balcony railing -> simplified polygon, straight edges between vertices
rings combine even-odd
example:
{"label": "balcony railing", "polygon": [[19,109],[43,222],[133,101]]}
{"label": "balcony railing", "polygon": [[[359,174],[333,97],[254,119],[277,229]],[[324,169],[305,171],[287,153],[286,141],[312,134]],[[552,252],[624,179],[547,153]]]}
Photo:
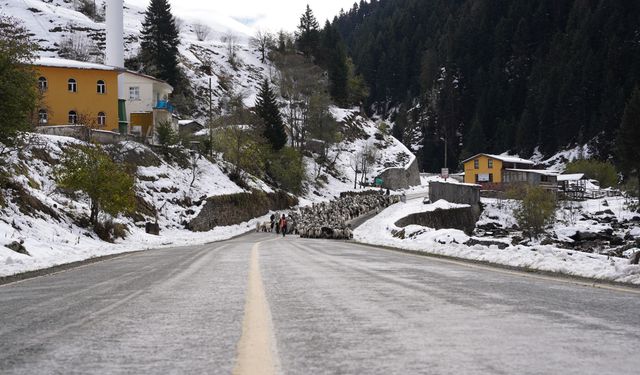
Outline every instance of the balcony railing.
{"label": "balcony railing", "polygon": [[165,110],[171,113],[173,113],[175,108],[174,107],[169,101],[163,100],[159,100],[161,101],[157,101],[156,105],[154,108],[154,109],[158,109]]}

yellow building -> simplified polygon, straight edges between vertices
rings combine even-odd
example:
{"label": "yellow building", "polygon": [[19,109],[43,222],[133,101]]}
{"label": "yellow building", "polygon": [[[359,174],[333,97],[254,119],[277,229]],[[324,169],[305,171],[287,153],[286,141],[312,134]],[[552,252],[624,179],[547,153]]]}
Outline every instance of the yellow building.
{"label": "yellow building", "polygon": [[38,86],[43,96],[37,113],[39,126],[52,125],[85,125],[89,127],[98,129],[118,131],[118,76],[122,71],[117,68],[104,65],[53,58],[43,58],[35,61],[34,65],[38,75]]}
{"label": "yellow building", "polygon": [[478,154],[463,161],[464,169],[464,182],[477,184],[496,183],[500,183],[504,182],[503,177],[504,171],[509,170],[526,169],[530,169],[536,164],[532,161],[515,157],[498,155],[484,154]]}

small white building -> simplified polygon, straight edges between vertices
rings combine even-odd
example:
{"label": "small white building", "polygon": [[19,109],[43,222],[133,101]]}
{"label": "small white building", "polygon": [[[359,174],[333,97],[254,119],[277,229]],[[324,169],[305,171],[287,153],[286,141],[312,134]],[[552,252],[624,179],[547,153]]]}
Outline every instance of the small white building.
{"label": "small white building", "polygon": [[173,115],[174,109],[173,105],[169,101],[169,96],[173,91],[173,87],[166,82],[151,76],[131,71],[127,71],[121,74],[121,80],[126,98],[126,110],[127,120],[129,124],[129,133],[142,137],[151,143],[156,143],[156,136],[155,129],[157,125],[163,122],[169,122],[177,133],[179,125]]}

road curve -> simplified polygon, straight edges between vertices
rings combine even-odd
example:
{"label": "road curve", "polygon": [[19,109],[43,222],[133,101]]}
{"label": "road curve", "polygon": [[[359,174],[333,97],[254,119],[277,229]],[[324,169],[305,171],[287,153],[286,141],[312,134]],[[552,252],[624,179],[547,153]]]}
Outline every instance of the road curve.
{"label": "road curve", "polygon": [[[142,252],[52,275],[0,286],[0,374],[111,374],[134,373],[156,374],[179,373],[229,374],[241,367],[240,358],[251,357],[251,351],[242,355],[241,337],[267,337],[272,350],[263,351],[281,374],[635,374],[640,366],[640,358],[636,353],[640,343],[637,313],[640,309],[640,294],[578,285],[561,280],[533,278],[526,275],[475,267],[347,243],[253,234],[225,242],[203,246]],[[256,324],[267,330],[256,336],[250,327]],[[245,313],[250,306],[263,313]]]}

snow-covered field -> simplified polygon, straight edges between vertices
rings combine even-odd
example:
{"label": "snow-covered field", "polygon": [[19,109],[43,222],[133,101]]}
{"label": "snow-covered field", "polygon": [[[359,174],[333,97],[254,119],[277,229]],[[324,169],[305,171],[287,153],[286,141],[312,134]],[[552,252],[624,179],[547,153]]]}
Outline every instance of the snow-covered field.
{"label": "snow-covered field", "polygon": [[[393,205],[355,230],[354,239],[359,242],[374,245],[378,245],[453,257],[535,270],[555,272],[575,276],[627,283],[640,284],[640,265],[630,265],[628,259],[563,249],[550,245],[533,244],[528,246],[518,245],[513,246],[508,240],[503,241],[509,245],[501,251],[496,245],[488,246],[477,245],[469,246],[463,244],[472,238],[461,231],[449,229],[437,230],[413,225],[406,227],[404,239],[394,237],[394,233],[403,229],[394,225],[397,221],[413,213],[423,212],[440,208],[452,208],[456,206],[444,201],[439,201],[432,204],[423,204],[421,198]],[[484,214],[498,217],[507,225],[513,218],[504,211],[493,210]],[[586,202],[587,209],[595,209],[598,204],[594,202]],[[619,209],[620,215],[630,215],[627,211]],[[631,231],[637,235],[640,231],[637,227]],[[566,230],[580,230],[580,227],[563,229]]]}

